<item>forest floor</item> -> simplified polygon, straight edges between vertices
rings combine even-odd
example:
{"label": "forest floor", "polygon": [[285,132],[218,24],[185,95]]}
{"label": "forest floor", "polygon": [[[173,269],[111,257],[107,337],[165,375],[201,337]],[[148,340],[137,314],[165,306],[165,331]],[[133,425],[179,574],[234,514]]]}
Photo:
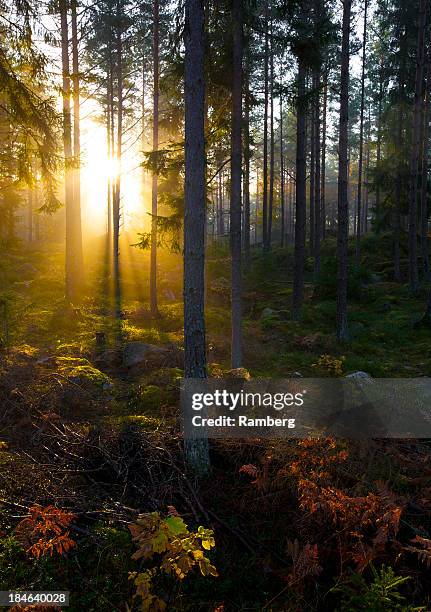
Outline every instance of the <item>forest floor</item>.
{"label": "forest floor", "polygon": [[[161,511],[173,505],[189,525],[214,528],[216,545],[211,557],[220,575],[216,578],[193,575],[180,584],[161,578],[156,585],[171,610],[431,610],[431,594],[426,574],[431,561],[431,458],[428,441],[262,441],[215,441],[211,443],[212,475],[198,486],[184,471],[178,404],[182,359],[181,260],[176,256],[161,256],[161,319],[153,321],[145,305],[148,301],[142,276],[148,266],[145,254],[135,255],[124,278],[121,319],[116,320],[105,290],[110,284],[96,262],[88,278],[89,294],[78,307],[63,306],[63,261],[55,249],[34,248],[26,257],[13,250],[2,258],[0,277],[5,290],[0,303],[3,344],[0,365],[0,589],[71,590],[71,612],[125,610],[133,589],[128,574],[139,566],[131,557],[134,549],[127,526],[139,512]],[[324,248],[321,277],[314,288],[311,259],[307,261],[307,282],[302,321],[294,323],[290,317],[293,250],[277,248],[266,257],[254,250],[244,286],[244,364],[252,377],[331,376],[362,370],[374,377],[431,376],[430,329],[414,326],[423,313],[427,295],[411,298],[406,285],[392,282],[389,238],[368,236],[363,242],[363,267],[350,273],[350,343],[340,346],[335,339],[335,248],[330,238]],[[226,251],[210,249],[208,260],[207,317],[210,375],[220,376],[229,371],[229,259]],[[68,555],[29,558],[15,528],[33,504],[69,509],[76,515],[71,534],[77,544]],[[136,355],[131,342],[147,343],[145,355]]]}

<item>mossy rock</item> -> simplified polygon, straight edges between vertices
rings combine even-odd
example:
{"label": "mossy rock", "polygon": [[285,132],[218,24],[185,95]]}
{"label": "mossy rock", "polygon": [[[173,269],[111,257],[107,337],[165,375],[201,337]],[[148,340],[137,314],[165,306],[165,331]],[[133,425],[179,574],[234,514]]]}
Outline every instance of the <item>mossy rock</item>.
{"label": "mossy rock", "polygon": [[146,381],[148,385],[154,385],[160,387],[170,387],[177,386],[180,380],[183,376],[183,370],[177,367],[172,368],[161,368],[152,373],[147,379]]}

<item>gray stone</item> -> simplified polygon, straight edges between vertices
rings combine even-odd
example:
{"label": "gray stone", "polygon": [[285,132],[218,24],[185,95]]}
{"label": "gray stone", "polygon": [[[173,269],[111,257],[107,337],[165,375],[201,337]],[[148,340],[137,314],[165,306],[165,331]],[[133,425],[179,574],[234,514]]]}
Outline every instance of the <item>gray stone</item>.
{"label": "gray stone", "polygon": [[122,360],[124,367],[131,367],[145,362],[150,358],[156,355],[161,355],[166,353],[166,349],[155,345],[146,343],[140,341],[128,342],[125,346],[124,345]]}
{"label": "gray stone", "polygon": [[268,307],[265,307],[261,314],[261,319],[271,318],[278,315],[277,314],[273,309],[272,309]]}

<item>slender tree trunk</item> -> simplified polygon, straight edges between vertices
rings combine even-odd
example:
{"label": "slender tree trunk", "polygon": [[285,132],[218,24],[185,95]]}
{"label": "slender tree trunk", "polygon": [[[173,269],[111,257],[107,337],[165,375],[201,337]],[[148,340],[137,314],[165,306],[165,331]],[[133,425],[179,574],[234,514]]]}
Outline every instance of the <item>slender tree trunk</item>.
{"label": "slender tree trunk", "polygon": [[244,258],[245,268],[248,269],[250,265],[250,160],[251,156],[250,147],[250,100],[249,81],[250,59],[249,41],[250,31],[248,30],[246,50],[246,62],[244,80],[244,184],[243,188],[244,196],[244,224],[243,222]]}
{"label": "slender tree trunk", "polygon": [[82,285],[83,279],[83,253],[82,238],[81,215],[81,180],[80,173],[81,157],[80,134],[80,86],[79,65],[78,42],[77,11],[77,5],[76,0],[71,0],[72,66],[73,73],[72,77],[73,89],[73,179],[73,190],[74,206],[76,218],[76,241],[77,239],[76,250],[77,266],[80,271],[80,282]]}
{"label": "slender tree trunk", "polygon": [[418,222],[417,218],[418,206],[418,180],[420,137],[421,106],[422,104],[421,99],[423,79],[424,55],[424,48],[426,21],[426,16],[427,0],[420,0],[419,9],[417,54],[416,63],[415,91],[412,130],[412,143],[410,165],[410,183],[409,206],[409,273],[410,289],[413,293],[417,293],[419,288],[419,280],[417,254],[417,244]]}
{"label": "slender tree trunk", "polygon": [[231,322],[232,330],[231,353],[231,362],[232,368],[238,368],[242,366],[242,322],[241,299],[242,288],[241,267],[241,185],[242,163],[242,88],[243,72],[242,68],[243,54],[243,33],[242,29],[243,9],[243,0],[233,0],[232,9],[233,35],[233,75],[232,98],[231,166],[231,192],[230,225],[231,265]]}
{"label": "slender tree trunk", "polygon": [[320,87],[321,83],[320,68],[316,73],[315,83],[316,87],[315,102],[315,179],[315,210],[314,265],[314,273],[316,278],[320,274],[321,258],[320,245],[321,247],[321,167],[320,144]]}
{"label": "slender tree trunk", "polygon": [[[315,107],[314,102],[311,105],[311,110],[309,119],[310,125],[310,165],[309,174],[310,176],[309,189],[309,251],[311,258],[314,254],[315,236]],[[313,72],[312,79],[312,84],[311,86],[314,97],[315,94],[315,75]]]}
{"label": "slender tree trunk", "polygon": [[293,292],[292,307],[292,319],[300,320],[303,300],[304,280],[305,247],[306,241],[306,116],[307,112],[306,107],[306,70],[303,58],[299,56],[298,61],[298,85],[296,109],[297,121],[296,172],[295,235]]}
{"label": "slender tree trunk", "polygon": [[355,259],[356,265],[358,268],[360,264],[360,245],[362,225],[362,184],[363,162],[364,123],[365,97],[365,80],[366,58],[367,26],[367,20],[368,0],[365,0],[364,7],[363,42],[362,40],[362,63],[361,86],[360,119],[359,150],[358,173],[357,206],[356,239]]}
{"label": "slender tree trunk", "polygon": [[327,125],[327,109],[328,87],[329,72],[327,67],[325,73],[325,79],[323,93],[323,110],[322,133],[322,149],[321,172],[321,212],[322,226],[321,233],[322,239],[325,239],[326,227],[326,147]]}
{"label": "slender tree trunk", "polygon": [[349,227],[348,194],[348,121],[349,99],[349,53],[351,10],[352,0],[343,0],[343,15],[342,40],[340,94],[339,152],[338,179],[338,225],[337,248],[338,269],[337,278],[337,311],[336,315],[337,327],[337,337],[339,341],[346,341],[348,336],[347,297],[348,271],[348,237]]}
{"label": "slender tree trunk", "polygon": [[421,189],[421,244],[423,267],[424,277],[425,281],[430,279],[430,271],[428,247],[428,188],[428,160],[429,138],[430,104],[429,98],[431,87],[431,41],[428,49],[427,60],[425,88],[423,100],[423,119],[422,152],[422,166]]}
{"label": "slender tree trunk", "polygon": [[73,179],[72,164],[73,160],[72,147],[72,130],[71,119],[70,90],[69,45],[68,25],[66,0],[60,0],[62,64],[62,72],[63,76],[62,85],[63,119],[63,140],[65,172],[65,196],[66,218],[66,301],[72,302],[78,299],[81,287],[82,270],[80,266],[82,261],[79,251],[80,238],[78,234],[80,227],[78,220],[78,212],[75,206],[73,194]]}
{"label": "slender tree trunk", "polygon": [[259,201],[259,169],[257,165],[256,170],[256,186],[255,207],[255,226],[254,230],[255,236],[255,245],[259,244],[258,243],[258,223]]}
{"label": "slender tree trunk", "polygon": [[[107,109],[106,114],[107,126],[106,124],[107,132],[107,153],[108,159],[111,163],[114,153],[112,145],[113,121],[113,99],[112,76],[112,66],[110,66],[107,81]],[[107,183],[107,250],[109,261],[106,263],[110,263],[112,244],[112,197],[113,193],[112,178],[109,173]]]}
{"label": "slender tree trunk", "polygon": [[273,212],[274,204],[274,186],[275,178],[274,174],[275,162],[275,149],[274,126],[274,61],[273,38],[273,14],[272,0],[271,1],[271,8],[270,31],[271,35],[270,50],[270,178],[269,195],[268,218],[268,224],[267,249],[271,249],[272,235]]}
{"label": "slender tree trunk", "polygon": [[[285,184],[284,161],[284,146],[283,123],[283,92],[281,88],[280,97],[280,199],[281,221],[281,247],[284,247],[285,243],[285,220],[286,216],[285,207]],[[282,89],[283,79],[283,63],[281,63],[281,67],[280,84]]]}
{"label": "slender tree trunk", "polygon": [[[153,171],[152,182],[151,240],[150,263],[150,306],[152,317],[159,317],[157,294],[157,225],[158,203],[158,177],[156,172]],[[154,0],[153,9],[153,154],[157,154],[159,143],[159,41],[159,0]]]}
{"label": "slender tree trunk", "polygon": [[264,10],[265,20],[265,44],[264,67],[264,109],[263,144],[263,195],[262,210],[263,238],[262,242],[264,251],[268,249],[268,114],[269,92],[269,37],[268,0],[265,0],[265,6]]}
{"label": "slender tree trunk", "polygon": [[[379,168],[381,160],[382,127],[382,113],[383,91],[383,59],[380,61],[378,107],[377,118],[377,133],[376,156],[376,167]],[[379,221],[380,215],[380,202],[381,196],[379,183],[377,183],[376,188],[374,215],[378,222],[377,227],[377,233],[380,233],[380,225]]]}
{"label": "slender tree trunk", "polygon": [[[117,81],[117,117],[116,166],[116,174],[114,183],[113,202],[113,250],[115,311],[118,318],[121,314],[121,291],[119,242],[120,230],[121,206],[121,174],[122,152],[123,112],[123,44],[121,27],[118,26],[116,37]],[[116,13],[120,25],[122,18],[122,0],[117,0]]]}
{"label": "slender tree trunk", "polygon": [[[204,0],[186,0],[184,37],[185,41],[185,205],[184,228],[184,324],[185,378],[206,378],[205,309],[205,204],[206,200],[205,157],[205,117],[204,32]],[[186,440],[184,445],[188,467],[199,476],[207,476],[210,467],[208,439],[203,438]]]}
{"label": "slender tree trunk", "polygon": [[29,186],[27,195],[28,197],[27,204],[28,202],[28,242],[31,243],[33,242],[33,190],[31,186],[30,188]]}

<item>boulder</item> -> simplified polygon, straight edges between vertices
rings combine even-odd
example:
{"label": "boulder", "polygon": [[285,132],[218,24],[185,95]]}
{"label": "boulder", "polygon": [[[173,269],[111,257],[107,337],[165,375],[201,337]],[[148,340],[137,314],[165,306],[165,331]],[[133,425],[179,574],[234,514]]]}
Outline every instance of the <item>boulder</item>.
{"label": "boulder", "polygon": [[154,357],[165,355],[167,351],[165,348],[155,345],[139,341],[135,341],[126,343],[123,349],[122,361],[124,367],[132,367],[146,362]]}
{"label": "boulder", "polygon": [[264,308],[261,314],[261,319],[266,319],[275,317],[277,314],[274,310],[268,307],[267,307],[265,308]]}

